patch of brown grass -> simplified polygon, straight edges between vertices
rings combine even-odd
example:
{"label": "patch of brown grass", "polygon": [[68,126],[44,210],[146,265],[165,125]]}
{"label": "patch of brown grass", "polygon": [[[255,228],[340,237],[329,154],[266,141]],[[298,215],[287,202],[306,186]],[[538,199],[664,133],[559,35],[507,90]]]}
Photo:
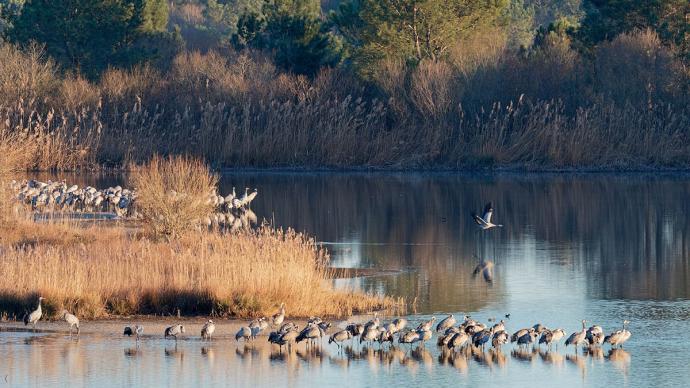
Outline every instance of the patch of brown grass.
{"label": "patch of brown grass", "polygon": [[203,162],[186,157],[175,157],[163,158],[155,155],[149,163],[134,171],[131,178],[134,186],[137,191],[137,210],[143,217],[144,222],[148,229],[154,236],[176,237],[186,231],[193,229],[200,221],[209,216],[213,210],[213,206],[208,200],[209,195],[216,189],[217,179]]}
{"label": "patch of brown grass", "polygon": [[36,147],[31,138],[24,134],[20,133],[12,133],[4,131],[0,127],[0,226],[4,226],[13,220],[12,210],[13,208],[13,193],[10,186],[10,183],[14,173],[24,168],[32,161],[36,151]]}
{"label": "patch of brown grass", "polygon": [[[228,236],[206,233],[188,235],[173,243],[136,238],[114,231],[104,233],[107,238],[95,237],[102,232],[101,227],[92,230],[71,233],[84,237],[80,243],[54,244],[43,241],[32,246],[3,245],[0,266],[3,270],[3,280],[0,284],[0,311],[21,317],[25,310],[33,307],[37,294],[45,297],[49,317],[65,307],[83,318],[103,318],[111,315],[146,314],[174,314],[179,310],[184,314],[244,317],[273,314],[281,302],[286,302],[288,315],[296,317],[315,315],[341,317],[396,305],[393,300],[355,292],[335,291],[327,278],[328,254],[309,238],[293,231],[283,231],[264,228],[257,231]],[[62,233],[62,228],[47,224],[32,224],[35,230],[52,230],[43,234]]]}

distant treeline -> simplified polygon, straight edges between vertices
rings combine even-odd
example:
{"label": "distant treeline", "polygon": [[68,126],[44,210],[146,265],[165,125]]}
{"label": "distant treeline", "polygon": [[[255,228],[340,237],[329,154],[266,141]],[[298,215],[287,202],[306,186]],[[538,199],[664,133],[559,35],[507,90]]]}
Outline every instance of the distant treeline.
{"label": "distant treeline", "polygon": [[60,2],[45,0],[0,0],[0,137],[18,133],[34,137],[40,146],[31,168],[120,167],[147,160],[154,154],[189,154],[201,156],[217,166],[291,167],[470,168],[595,169],[690,168],[690,2],[684,0],[633,1],[577,0],[350,0],[344,1],[284,0],[211,0],[189,1],[141,0],[75,0]]}

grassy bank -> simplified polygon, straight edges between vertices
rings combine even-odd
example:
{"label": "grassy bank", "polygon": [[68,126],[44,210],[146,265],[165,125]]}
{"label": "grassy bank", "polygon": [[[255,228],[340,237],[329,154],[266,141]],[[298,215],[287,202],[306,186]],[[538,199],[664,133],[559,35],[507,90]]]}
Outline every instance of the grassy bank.
{"label": "grassy bank", "polygon": [[[328,267],[329,255],[324,249],[316,246],[313,239],[290,230],[277,230],[267,226],[235,233],[225,233],[200,227],[200,221],[214,209],[207,202],[208,195],[215,189],[216,181],[204,164],[194,159],[180,158],[155,158],[137,171],[138,198],[143,216],[141,222],[144,226],[122,224],[81,227],[68,223],[35,222],[17,210],[7,186],[11,175],[24,162],[19,158],[4,158],[9,162],[0,172],[0,211],[0,264],[3,280],[0,284],[0,314],[19,318],[34,308],[38,296],[45,297],[45,307],[49,318],[65,308],[83,318],[100,318],[136,314],[174,314],[243,317],[272,314],[283,301],[290,316],[301,317],[316,315],[342,317],[364,312],[398,306],[398,302],[385,297],[333,289]],[[10,155],[9,144],[0,142],[0,155]]]}
{"label": "grassy bank", "polygon": [[46,298],[44,306],[50,316],[65,308],[84,318],[105,318],[112,315],[159,314],[207,315],[245,317],[275,313],[279,304],[285,301],[289,315],[300,317],[318,315],[339,317],[394,306],[394,300],[359,293],[334,290],[328,280],[328,254],[314,245],[313,240],[292,231],[278,231],[267,228],[235,235],[222,235],[211,233],[193,233],[173,242],[152,240],[139,234],[129,234],[119,227],[77,228],[66,225],[37,224],[23,220],[11,230],[2,230],[0,265],[3,269],[3,281],[0,285],[0,311],[20,318],[26,310],[33,310],[38,295]]}

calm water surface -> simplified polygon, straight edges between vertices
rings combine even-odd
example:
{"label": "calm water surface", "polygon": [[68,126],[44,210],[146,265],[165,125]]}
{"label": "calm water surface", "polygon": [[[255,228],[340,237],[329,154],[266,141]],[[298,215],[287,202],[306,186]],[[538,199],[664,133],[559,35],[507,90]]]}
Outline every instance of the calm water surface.
{"label": "calm water surface", "polygon": [[[176,347],[163,340],[147,340],[137,349],[119,337],[84,336],[78,343],[59,335],[0,332],[4,360],[0,364],[0,385],[62,385],[67,379],[79,385],[123,386],[138,385],[218,385],[263,386],[271,385],[378,386],[385,384],[432,386],[446,385],[569,386],[685,386],[690,368],[690,175],[545,175],[337,174],[237,173],[222,176],[223,191],[257,186],[259,195],[252,206],[256,213],[273,223],[311,233],[331,251],[333,266],[395,270],[393,275],[334,280],[337,286],[404,297],[410,304],[411,322],[454,312],[459,319],[464,313],[483,321],[510,313],[509,332],[539,322],[551,327],[563,327],[569,333],[579,328],[582,318],[603,326],[607,332],[619,328],[623,319],[631,321],[632,338],[621,351],[574,355],[573,351],[515,353],[509,345],[502,353],[488,352],[450,358],[430,342],[424,351],[358,349],[342,352],[325,344],[322,351],[281,354],[262,344],[245,346],[222,340],[210,345],[194,340],[181,341]],[[490,200],[495,206],[494,220],[507,227],[479,233],[468,214]],[[470,276],[476,261],[474,254],[496,263],[493,284]],[[127,182],[119,177],[64,177],[71,182],[107,185]]]}

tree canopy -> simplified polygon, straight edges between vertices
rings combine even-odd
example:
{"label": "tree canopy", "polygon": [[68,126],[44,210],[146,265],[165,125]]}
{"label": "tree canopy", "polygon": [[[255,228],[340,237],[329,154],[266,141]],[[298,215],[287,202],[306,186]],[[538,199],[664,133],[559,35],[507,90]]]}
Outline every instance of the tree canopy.
{"label": "tree canopy", "polygon": [[426,59],[437,60],[445,56],[451,47],[478,27],[496,22],[503,8],[509,3],[504,0],[352,0],[340,6],[339,14],[334,15],[332,19],[340,23],[340,28],[355,48],[355,59],[361,67],[369,68],[384,59],[394,59],[417,62]]}
{"label": "tree canopy", "polygon": [[132,55],[131,49],[138,40],[146,38],[150,40],[152,34],[165,34],[168,15],[167,2],[163,0],[69,0],[62,1],[41,0],[27,0],[21,11],[12,21],[12,27],[8,33],[9,39],[22,45],[32,41],[45,45],[47,53],[66,67],[90,76],[96,75],[107,66],[114,64],[127,64],[133,60],[139,60],[143,55]]}
{"label": "tree canopy", "polygon": [[587,0],[585,4],[586,14],[579,32],[580,39],[587,44],[593,45],[604,40],[611,40],[619,34],[625,32],[648,29],[655,30],[664,43],[677,47],[681,54],[688,58],[690,54],[690,1],[686,0]]}
{"label": "tree canopy", "polygon": [[249,12],[242,15],[238,20],[237,33],[233,39],[236,45],[240,47],[245,46],[266,49],[273,53],[276,64],[293,72],[304,74],[314,74],[320,67],[334,65],[340,61],[342,46],[336,36],[329,31],[320,17],[320,6],[318,0],[266,0],[261,12]]}

